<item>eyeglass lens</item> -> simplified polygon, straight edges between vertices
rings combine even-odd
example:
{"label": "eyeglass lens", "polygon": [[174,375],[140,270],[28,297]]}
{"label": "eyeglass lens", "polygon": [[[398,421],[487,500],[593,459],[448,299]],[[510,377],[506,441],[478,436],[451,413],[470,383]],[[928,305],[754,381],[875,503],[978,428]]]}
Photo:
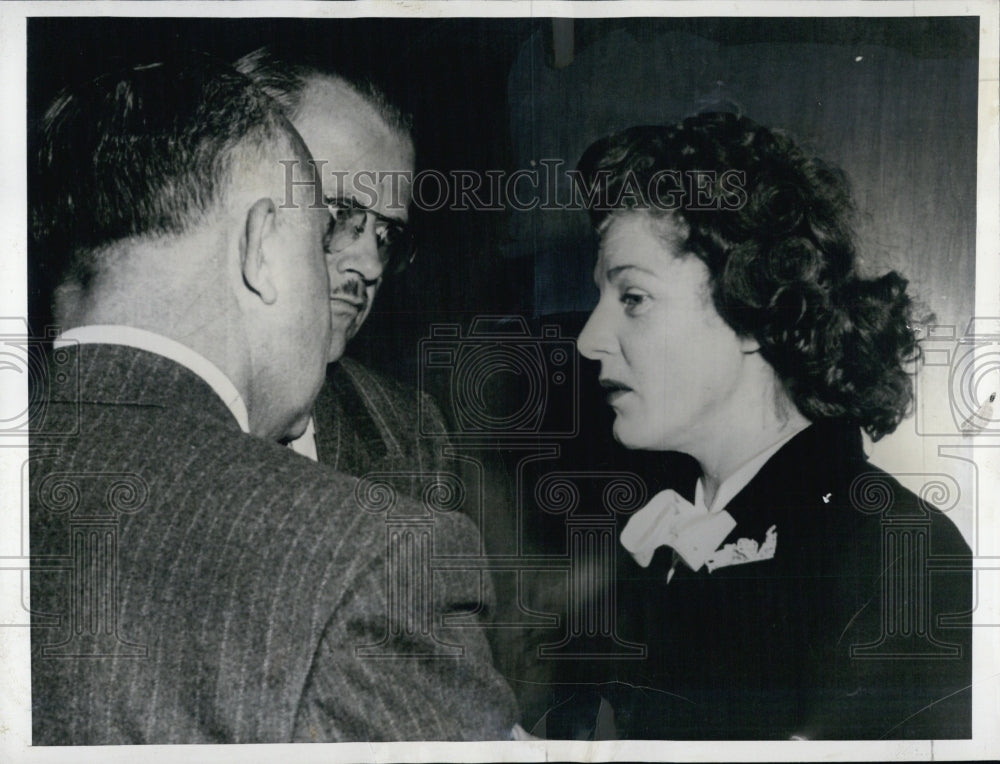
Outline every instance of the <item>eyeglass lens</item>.
{"label": "eyeglass lens", "polygon": [[401,270],[413,260],[413,248],[412,235],[406,227],[356,203],[352,200],[328,200],[330,212],[333,219],[332,231],[328,233],[327,248],[335,252],[343,250],[350,246],[364,234],[368,226],[368,216],[372,215],[374,219],[374,229],[379,257],[384,270]]}

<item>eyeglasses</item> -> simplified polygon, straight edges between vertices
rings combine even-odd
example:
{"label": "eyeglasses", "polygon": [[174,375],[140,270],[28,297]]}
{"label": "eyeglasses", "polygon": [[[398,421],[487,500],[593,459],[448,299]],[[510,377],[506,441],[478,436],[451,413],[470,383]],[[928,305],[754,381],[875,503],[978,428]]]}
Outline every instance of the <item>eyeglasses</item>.
{"label": "eyeglasses", "polygon": [[354,244],[367,230],[369,214],[375,219],[373,225],[377,249],[384,275],[392,275],[400,273],[413,261],[416,251],[412,232],[403,224],[360,204],[354,198],[339,198],[325,197],[332,220],[324,239],[324,247],[327,252],[339,252]]}

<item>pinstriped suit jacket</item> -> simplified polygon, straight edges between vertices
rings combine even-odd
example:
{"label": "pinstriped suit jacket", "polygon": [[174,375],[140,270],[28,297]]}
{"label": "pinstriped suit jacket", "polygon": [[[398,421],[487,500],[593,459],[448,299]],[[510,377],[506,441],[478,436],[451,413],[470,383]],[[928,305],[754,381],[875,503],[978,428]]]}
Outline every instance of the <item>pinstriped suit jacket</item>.
{"label": "pinstriped suit jacket", "polygon": [[[441,450],[447,442],[445,423],[439,409],[430,397],[370,369],[353,359],[343,357],[338,363],[328,366],[327,381],[314,406],[318,460],[344,473],[360,477],[370,473],[397,472],[399,476],[389,481],[401,492],[418,499],[428,480],[416,477],[417,473],[427,476],[448,471]],[[428,438],[429,433],[440,434]]]}
{"label": "pinstriped suit jacket", "polygon": [[[246,435],[208,385],[184,368],[154,354],[126,347],[89,345],[63,351],[60,376],[52,373],[48,403],[33,421],[30,470],[33,744],[177,743],[506,738],[516,716],[510,690],[492,667],[487,642],[479,628],[439,629],[443,615],[491,608],[492,595],[476,573],[434,574],[429,591],[432,613],[414,628],[402,620],[408,612],[387,608],[387,516],[358,507],[354,491],[356,481],[274,444]],[[475,530],[457,513],[433,515],[433,554],[476,552]],[[426,520],[420,507],[401,499],[392,511]],[[375,645],[376,658],[358,655],[364,645]]]}

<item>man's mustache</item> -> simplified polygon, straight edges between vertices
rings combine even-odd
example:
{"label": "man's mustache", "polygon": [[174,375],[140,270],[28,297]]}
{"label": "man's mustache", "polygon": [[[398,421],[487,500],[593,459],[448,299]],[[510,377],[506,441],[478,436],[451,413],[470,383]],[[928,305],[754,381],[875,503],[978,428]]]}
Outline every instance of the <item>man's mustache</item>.
{"label": "man's mustache", "polygon": [[348,298],[353,302],[357,303],[361,313],[367,306],[368,300],[367,292],[362,281],[356,278],[352,278],[331,289],[329,294],[330,298]]}

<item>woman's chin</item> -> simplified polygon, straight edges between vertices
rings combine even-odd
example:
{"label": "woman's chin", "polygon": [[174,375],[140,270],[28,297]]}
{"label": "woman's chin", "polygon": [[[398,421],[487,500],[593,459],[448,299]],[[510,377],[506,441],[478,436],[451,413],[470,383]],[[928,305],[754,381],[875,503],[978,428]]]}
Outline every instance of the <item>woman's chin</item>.
{"label": "woman's chin", "polygon": [[665,432],[661,430],[651,432],[649,427],[642,427],[649,422],[637,422],[633,419],[624,419],[620,416],[613,421],[612,434],[615,440],[624,447],[631,450],[658,451],[666,451],[683,450],[679,446],[673,430]]}
{"label": "woman's chin", "polygon": [[620,416],[615,421],[612,428],[612,434],[616,441],[626,448],[631,449],[643,449],[642,440],[637,432],[627,423],[623,423]]}

